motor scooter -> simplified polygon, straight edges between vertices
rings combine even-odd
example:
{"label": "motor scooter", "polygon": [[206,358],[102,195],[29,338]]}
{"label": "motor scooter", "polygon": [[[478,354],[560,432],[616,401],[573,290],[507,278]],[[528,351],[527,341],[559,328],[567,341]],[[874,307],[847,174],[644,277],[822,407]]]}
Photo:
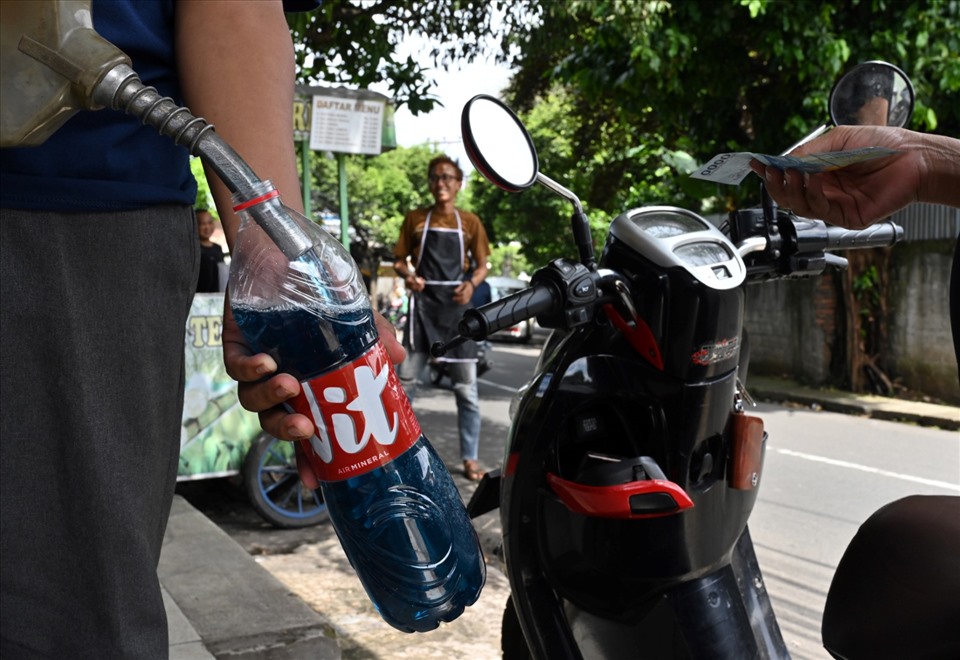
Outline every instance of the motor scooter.
{"label": "motor scooter", "polygon": [[[762,419],[746,412],[752,402],[745,385],[750,352],[743,319],[745,285],[777,279],[817,276],[828,267],[845,267],[846,262],[830,250],[890,246],[902,237],[902,228],[887,222],[856,232],[800,217],[776,206],[761,184],[761,206],[732,212],[719,228],[690,210],[668,206],[634,207],[615,218],[598,261],[595,257],[587,217],[576,195],[540,172],[533,140],[517,116],[499,100],[480,94],[465,106],[461,122],[467,153],[479,173],[504,190],[518,193],[539,183],[573,203],[572,228],[580,260],[556,259],[534,274],[530,288],[463,314],[457,337],[432,349],[438,354],[464,338],[480,340],[499,329],[532,317],[551,331],[531,379],[518,395],[502,468],[486,474],[467,507],[474,518],[500,507],[503,566],[512,588],[501,628],[504,658],[572,659],[627,658],[789,658],[750,538],[748,523],[761,484],[766,435]],[[913,86],[897,67],[875,62],[854,68],[838,82],[831,96],[831,116],[836,124],[857,116],[856,91],[878,77],[894,81],[889,116],[904,124],[913,109]]]}

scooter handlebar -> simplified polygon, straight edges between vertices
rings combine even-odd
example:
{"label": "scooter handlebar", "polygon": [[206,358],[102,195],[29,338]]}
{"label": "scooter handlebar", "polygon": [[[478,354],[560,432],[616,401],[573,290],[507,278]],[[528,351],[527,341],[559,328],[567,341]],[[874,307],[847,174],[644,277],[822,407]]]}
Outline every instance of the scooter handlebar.
{"label": "scooter handlebar", "polygon": [[846,268],[846,260],[829,252],[834,250],[874,248],[891,246],[903,239],[904,231],[902,227],[892,222],[883,222],[858,230],[828,225],[824,221],[798,217],[787,211],[780,210],[776,226],[762,222],[758,212],[750,214],[749,210],[738,215],[737,220],[749,230],[746,238],[738,242],[737,247],[740,255],[747,260],[748,277],[754,280],[817,275],[828,266]]}
{"label": "scooter handlebar", "polygon": [[892,222],[882,222],[857,231],[837,226],[830,226],[826,227],[827,237],[827,250],[838,249],[853,249],[883,247],[891,246],[903,238],[904,231],[902,227]]}
{"label": "scooter handlebar", "polygon": [[562,303],[562,297],[555,287],[548,283],[539,283],[528,288],[477,308],[470,309],[465,312],[458,326],[458,331],[461,336],[476,340],[482,339],[497,331],[511,327],[517,323],[550,311]]}

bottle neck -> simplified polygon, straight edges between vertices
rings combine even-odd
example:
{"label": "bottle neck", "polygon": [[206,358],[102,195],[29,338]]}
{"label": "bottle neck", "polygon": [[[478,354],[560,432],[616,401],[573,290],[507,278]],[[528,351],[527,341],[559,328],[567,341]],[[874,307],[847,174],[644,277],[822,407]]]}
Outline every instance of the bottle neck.
{"label": "bottle neck", "polygon": [[234,207],[234,212],[250,217],[263,229],[288,260],[293,261],[312,248],[313,241],[300,227],[287,211],[281,202],[278,191],[267,183],[265,191],[258,195],[258,190],[249,191],[249,194],[238,194],[235,198],[245,199]]}

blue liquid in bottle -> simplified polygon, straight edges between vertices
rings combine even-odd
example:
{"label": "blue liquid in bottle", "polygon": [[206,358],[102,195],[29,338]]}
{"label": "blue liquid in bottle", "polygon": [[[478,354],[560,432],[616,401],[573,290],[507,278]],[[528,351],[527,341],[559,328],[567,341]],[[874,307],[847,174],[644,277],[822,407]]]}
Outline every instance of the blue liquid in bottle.
{"label": "blue liquid in bottle", "polygon": [[441,621],[452,621],[477,600],[485,579],[485,567],[473,527],[465,513],[460,496],[446,468],[423,436],[411,448],[391,462],[366,474],[339,482],[322,482],[321,489],[328,507],[341,513],[332,519],[343,547],[371,599],[384,619],[394,627],[405,632],[425,632],[436,628]]}
{"label": "blue liquid in bottle", "polygon": [[[392,626],[404,632],[421,632],[435,629],[441,621],[451,621],[477,600],[485,580],[485,566],[478,539],[448,470],[422,434],[404,453],[368,471],[345,479],[321,481],[321,489],[333,523],[346,554],[378,612]],[[327,304],[323,310],[290,305],[259,309],[234,301],[233,314],[246,339],[256,351],[270,353],[282,371],[292,374],[302,382],[348,365],[374,347],[378,341],[370,305],[334,313]],[[315,251],[310,251],[299,259],[317,259]]]}

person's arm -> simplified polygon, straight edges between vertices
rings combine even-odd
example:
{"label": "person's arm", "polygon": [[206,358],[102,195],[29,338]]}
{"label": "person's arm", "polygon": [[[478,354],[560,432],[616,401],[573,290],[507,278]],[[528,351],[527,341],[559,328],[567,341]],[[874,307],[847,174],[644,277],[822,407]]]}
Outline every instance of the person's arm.
{"label": "person's arm", "polygon": [[[185,101],[194,113],[205,118],[262,179],[271,180],[289,207],[302,210],[292,135],[292,106],[294,86],[294,60],[292,43],[280,0],[236,3],[213,0],[179,0],[176,7],[177,27],[176,53]],[[312,422],[303,415],[287,415],[278,405],[301,391],[298,381],[288,374],[279,374],[262,383],[253,384],[278,369],[275,360],[264,354],[252,354],[235,323],[227,298],[225,302],[222,338],[227,372],[240,383],[238,394],[243,407],[260,413],[261,427],[275,437],[286,439],[309,437],[313,432]],[[210,169],[206,171],[231,253],[240,221],[232,211],[231,193]]]}
{"label": "person's arm", "polygon": [[425,280],[417,275],[410,266],[411,251],[410,246],[411,239],[410,235],[413,222],[412,214],[407,214],[401,227],[397,243],[394,248],[394,270],[403,281],[407,289],[416,292],[422,291],[425,287]]}
{"label": "person's arm", "polygon": [[[214,125],[216,132],[230,144],[262,179],[270,179],[280,192],[285,205],[302,212],[302,202],[293,141],[292,112],[295,76],[293,47],[281,0],[263,0],[256,2],[232,2],[228,0],[178,0],[176,8],[177,28],[176,48],[181,85],[188,107]],[[231,194],[211,170],[207,169],[208,179],[231,251],[239,222],[232,210]]]}
{"label": "person's arm", "polygon": [[488,272],[486,263],[487,259],[483,258],[476,261],[476,265],[468,278],[455,289],[453,300],[459,304],[466,304],[470,302],[479,284],[485,280]]}
{"label": "person's arm", "polygon": [[936,135],[925,135],[924,147],[927,164],[927,176],[923,179],[918,201],[945,205],[953,207],[960,207],[960,139]]}
{"label": "person's arm", "polygon": [[488,239],[484,228],[478,217],[473,232],[473,238],[469,247],[470,252],[475,264],[469,278],[455,289],[453,300],[459,304],[466,304],[470,302],[478,285],[485,280],[488,273],[487,263],[490,251]]}
{"label": "person's arm", "polygon": [[[271,180],[288,206],[302,212],[302,206],[292,133],[293,97],[295,79],[293,45],[280,0],[237,2],[210,0],[179,0],[176,9],[176,51],[184,99],[194,113],[205,118],[263,180]],[[222,336],[225,363],[230,376],[239,382],[238,399],[246,409],[259,413],[262,428],[275,437],[288,440],[310,437],[314,431],[312,422],[303,415],[286,413],[280,404],[300,392],[300,385],[294,377],[283,373],[261,380],[279,368],[269,355],[252,353],[238,328],[226,300]],[[232,211],[231,194],[211,171],[207,176],[232,253],[239,221]],[[377,324],[392,360],[402,361],[403,352],[389,323],[378,316]]]}
{"label": "person's arm", "polygon": [[855,229],[865,227],[914,202],[927,202],[960,207],[960,140],[943,136],[925,134],[894,127],[858,126],[840,126],[795,150],[792,155],[800,156],[813,153],[850,150],[878,146],[898,150],[894,155],[823,173],[808,174],[793,170],[782,171],[753,161],[750,167],[766,181],[766,187],[777,203],[804,217],[819,218],[831,223]]}
{"label": "person's arm", "polygon": [[407,258],[398,259],[394,262],[394,269],[399,277],[403,280],[406,287],[412,291],[416,292],[421,291],[425,288],[425,280],[414,273],[411,268]]}

